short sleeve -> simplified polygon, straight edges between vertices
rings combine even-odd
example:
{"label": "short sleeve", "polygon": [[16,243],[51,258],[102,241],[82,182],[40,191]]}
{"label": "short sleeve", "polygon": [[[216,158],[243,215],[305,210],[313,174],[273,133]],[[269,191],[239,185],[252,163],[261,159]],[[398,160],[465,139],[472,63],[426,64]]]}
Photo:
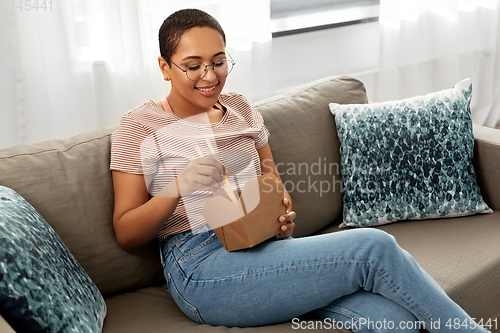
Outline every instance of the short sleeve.
{"label": "short sleeve", "polygon": [[256,149],[259,149],[263,147],[268,143],[268,139],[270,135],[270,134],[266,126],[265,126],[263,118],[259,111],[252,107],[252,113],[255,121],[255,125],[258,130],[258,134],[255,139],[255,143]]}
{"label": "short sleeve", "polygon": [[238,111],[241,116],[244,117],[247,124],[254,132],[252,136],[254,138],[256,150],[264,147],[268,143],[268,139],[270,134],[264,123],[263,117],[260,113],[256,108],[252,107],[248,100],[245,96],[238,93],[229,93],[221,95],[221,100],[233,109]]}
{"label": "short sleeve", "polygon": [[143,125],[128,115],[123,115],[119,128],[113,133],[111,140],[111,158],[110,169],[135,174],[153,174],[156,170],[156,163],[158,154],[158,150],[154,142],[147,132]]}

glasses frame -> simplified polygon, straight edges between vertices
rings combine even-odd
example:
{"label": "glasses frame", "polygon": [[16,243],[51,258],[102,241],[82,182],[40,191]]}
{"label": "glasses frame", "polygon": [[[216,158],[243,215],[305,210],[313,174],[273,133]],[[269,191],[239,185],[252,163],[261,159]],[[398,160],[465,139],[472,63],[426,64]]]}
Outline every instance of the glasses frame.
{"label": "glasses frame", "polygon": [[196,63],[195,65],[201,65],[205,66],[204,70],[204,74],[197,80],[193,80],[189,77],[187,72],[188,72],[189,67],[193,66],[194,65],[189,66],[188,65],[188,69],[183,69],[172,61],[170,58],[163,58],[168,61],[169,61],[186,74],[186,77],[190,80],[194,82],[198,81],[204,78],[206,75],[208,71],[207,69],[208,67],[212,67],[212,69],[216,75],[220,77],[224,77],[230,74],[232,71],[234,67],[235,63],[230,54],[226,51],[226,54],[229,55],[229,59],[222,59],[218,61],[225,60],[231,62],[233,67],[231,69],[227,74],[223,75],[219,75],[215,72],[215,68],[216,62],[212,63],[213,64],[206,65],[202,63]]}

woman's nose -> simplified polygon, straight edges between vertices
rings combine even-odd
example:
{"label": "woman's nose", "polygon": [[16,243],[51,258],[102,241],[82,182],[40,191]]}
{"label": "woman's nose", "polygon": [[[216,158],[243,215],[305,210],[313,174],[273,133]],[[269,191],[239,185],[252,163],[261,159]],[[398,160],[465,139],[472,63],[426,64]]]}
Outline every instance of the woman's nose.
{"label": "woman's nose", "polygon": [[205,76],[204,75],[203,79],[209,81],[213,81],[217,75],[215,73],[213,66],[207,66]]}

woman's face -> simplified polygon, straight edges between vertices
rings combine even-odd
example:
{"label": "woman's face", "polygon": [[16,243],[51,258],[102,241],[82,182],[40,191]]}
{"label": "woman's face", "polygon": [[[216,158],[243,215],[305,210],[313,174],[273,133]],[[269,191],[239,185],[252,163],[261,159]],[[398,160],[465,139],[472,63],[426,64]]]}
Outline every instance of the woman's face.
{"label": "woman's face", "polygon": [[[173,64],[170,67],[166,64],[161,68],[171,81],[172,85],[169,97],[169,101],[175,104],[193,108],[192,110],[183,110],[184,112],[188,111],[201,112],[211,108],[217,101],[226,81],[226,76],[220,77],[215,74],[211,66],[208,67],[205,75],[202,79],[195,81],[188,79],[185,72],[182,71]],[[211,28],[205,27],[195,27],[185,32],[181,38],[176,51],[171,57],[171,61],[184,70],[189,66],[199,63],[210,65],[222,59],[226,59],[225,46],[224,41],[219,32]]]}

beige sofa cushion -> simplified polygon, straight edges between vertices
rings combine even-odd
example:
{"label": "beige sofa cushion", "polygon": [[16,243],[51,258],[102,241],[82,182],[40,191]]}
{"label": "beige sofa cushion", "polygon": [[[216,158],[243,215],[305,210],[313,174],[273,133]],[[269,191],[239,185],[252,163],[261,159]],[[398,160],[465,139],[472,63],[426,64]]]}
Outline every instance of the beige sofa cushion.
{"label": "beige sofa cushion", "polygon": [[275,160],[282,179],[293,200],[294,208],[297,214],[294,236],[298,237],[308,235],[326,226],[339,217],[342,211],[341,177],[340,170],[340,145],[333,116],[329,110],[329,103],[348,104],[359,104],[368,102],[366,93],[363,83],[353,78],[345,77],[328,77],[307,85],[305,89],[301,88],[255,104],[256,108],[261,112],[266,126],[270,132],[269,142]]}
{"label": "beige sofa cushion", "polygon": [[[415,221],[404,221],[377,227],[395,236],[400,246],[409,252],[426,272],[435,279],[452,299],[474,318],[497,318],[500,314],[498,303],[500,296],[500,244],[499,240],[500,230],[500,211],[496,211],[492,214],[484,214],[456,218]],[[319,233],[342,231],[336,226],[330,226]]]}
{"label": "beige sofa cushion", "polygon": [[[293,325],[291,321],[280,324],[260,327],[240,328],[216,327],[208,325],[201,325],[186,317],[177,306],[167,291],[166,286],[160,287],[153,287],[113,296],[105,300],[108,308],[108,315],[105,320],[103,330],[104,333],[135,333],[139,332],[158,333],[170,332],[195,333],[203,332],[204,333],[230,332],[267,333],[292,332],[303,331],[297,329],[297,324]],[[344,333],[353,332],[346,329],[335,329],[329,328],[327,332]],[[309,323],[312,319],[303,317],[304,325]]]}
{"label": "beige sofa cushion", "polygon": [[474,125],[475,147],[473,161],[476,171],[478,184],[481,189],[481,193],[486,203],[494,210],[500,210],[500,132],[499,130],[478,125]]}
{"label": "beige sofa cushion", "polygon": [[0,316],[0,332],[5,333],[16,333],[3,317]]}
{"label": "beige sofa cushion", "polygon": [[115,128],[107,128],[83,134],[64,140],[50,141],[38,144],[16,147],[0,151],[0,184],[12,188],[32,204],[53,228],[104,295],[125,290],[143,287],[164,280],[157,247],[153,244],[130,254],[120,248],[116,241],[112,225],[113,193],[111,174],[109,169],[110,149],[110,135]]}

